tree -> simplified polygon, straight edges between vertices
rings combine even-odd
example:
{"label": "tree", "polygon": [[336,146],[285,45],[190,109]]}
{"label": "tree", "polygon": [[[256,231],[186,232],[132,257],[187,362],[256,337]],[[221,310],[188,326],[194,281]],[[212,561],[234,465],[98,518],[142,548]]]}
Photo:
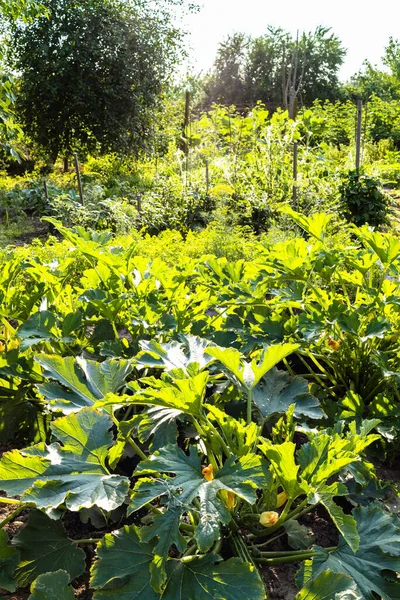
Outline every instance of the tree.
{"label": "tree", "polygon": [[0,14],[4,18],[11,20],[22,19],[27,21],[44,13],[46,9],[40,1],[32,0],[0,0]]}
{"label": "tree", "polygon": [[146,148],[151,136],[153,112],[159,103],[164,85],[176,60],[180,33],[171,23],[165,11],[161,13],[140,3],[121,0],[41,0],[50,17],[40,16],[27,24],[18,22],[13,29],[12,42],[14,65],[20,75],[17,111],[25,131],[37,145],[44,149],[53,163],[61,152],[66,156],[79,147],[91,151],[139,151]]}
{"label": "tree", "polygon": [[332,33],[330,28],[319,26],[313,32],[303,33],[299,39],[299,72],[302,72],[301,97],[302,104],[309,105],[316,99],[333,101],[341,97],[341,93],[338,75],[338,71],[343,63],[346,53],[340,40]]}
{"label": "tree", "polygon": [[256,104],[259,100],[269,106],[274,105],[282,105],[283,66],[285,59],[285,53],[290,41],[290,35],[281,28],[269,27],[266,35],[258,37],[252,40],[247,57],[246,68],[246,86],[251,104]]}
{"label": "tree", "polygon": [[338,71],[344,59],[345,51],[339,39],[331,33],[329,28],[317,27],[314,32],[304,33],[294,39],[289,33],[280,28],[269,27],[265,35],[255,38],[246,38],[241,34],[235,34],[220,45],[211,78],[212,85],[207,88],[208,103],[217,102],[228,104],[253,105],[260,101],[274,108],[281,106],[288,108],[293,105],[293,100],[296,95],[301,104],[309,105],[317,98],[323,100],[327,99],[334,100],[340,96]]}
{"label": "tree", "polygon": [[14,109],[15,102],[14,85],[14,79],[11,74],[6,69],[4,63],[4,50],[7,44],[7,25],[17,19],[20,19],[26,22],[45,12],[43,5],[35,0],[0,0],[0,21],[1,35],[0,58],[0,149],[2,156],[10,155],[19,161],[20,156],[18,148],[18,141],[22,133],[18,124],[15,120]]}
{"label": "tree", "polygon": [[388,46],[386,47],[382,62],[390,71],[381,70],[376,66],[372,65],[369,61],[365,61],[361,70],[353,76],[345,87],[345,91],[348,96],[353,99],[359,97],[366,101],[374,96],[382,100],[387,101],[398,100],[400,97],[400,42],[390,37]]}
{"label": "tree", "polygon": [[248,39],[246,35],[239,33],[235,33],[220,44],[218,49],[213,72],[206,82],[205,87],[206,103],[209,107],[213,102],[221,104],[241,106],[248,101],[245,85],[245,60],[247,49]]}
{"label": "tree", "polygon": [[400,43],[398,40],[394,40],[393,37],[390,37],[388,46],[385,49],[385,54],[382,60],[385,65],[390,68],[392,76],[396,78],[400,81]]}

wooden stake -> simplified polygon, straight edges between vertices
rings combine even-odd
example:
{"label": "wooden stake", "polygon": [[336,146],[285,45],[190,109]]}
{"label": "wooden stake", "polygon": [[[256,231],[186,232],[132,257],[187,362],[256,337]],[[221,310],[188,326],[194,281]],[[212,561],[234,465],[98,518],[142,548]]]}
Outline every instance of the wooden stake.
{"label": "wooden stake", "polygon": [[43,183],[45,195],[46,201],[49,202],[49,198],[47,184],[46,180],[44,180]]}
{"label": "wooden stake", "polygon": [[206,186],[206,194],[208,197],[209,189],[209,164],[208,159],[205,159],[205,168]]}
{"label": "wooden stake", "polygon": [[84,201],[82,183],[80,173],[78,156],[77,153],[74,153],[74,160],[76,173],[77,177],[78,187],[80,198],[80,200],[83,207],[84,205]]}
{"label": "wooden stake", "polygon": [[292,201],[294,206],[296,206],[297,200],[297,193],[298,165],[298,142],[294,142],[293,147],[293,178],[294,184],[293,182]]}
{"label": "wooden stake", "polygon": [[184,147],[184,152],[187,157],[189,153],[189,133],[190,111],[190,92],[188,91],[186,92],[185,102],[185,106],[184,129],[184,140],[185,138]]}
{"label": "wooden stake", "polygon": [[[293,206],[296,206],[297,200],[297,191],[298,169],[298,143],[296,140],[293,144],[293,179],[292,200]],[[291,112],[292,110],[292,115],[290,115],[293,120],[296,120],[297,116],[297,99],[294,97]]]}
{"label": "wooden stake", "polygon": [[358,98],[357,105],[357,119],[356,142],[356,168],[357,172],[360,168],[361,146],[362,122],[362,100]]}

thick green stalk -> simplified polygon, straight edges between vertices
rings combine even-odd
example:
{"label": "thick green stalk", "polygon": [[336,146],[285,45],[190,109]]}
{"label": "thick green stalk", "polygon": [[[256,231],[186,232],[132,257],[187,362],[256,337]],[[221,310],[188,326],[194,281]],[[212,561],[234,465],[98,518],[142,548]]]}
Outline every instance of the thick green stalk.
{"label": "thick green stalk", "polygon": [[187,523],[185,523],[181,522],[179,525],[182,530],[188,533],[193,534],[194,532],[194,526]]}
{"label": "thick green stalk", "polygon": [[227,458],[231,457],[232,453],[224,440],[222,436],[216,428],[208,418],[206,418],[207,425],[209,426],[215,436],[218,440]]}
{"label": "thick green stalk", "polygon": [[197,551],[197,544],[194,540],[193,543],[193,544],[187,548],[182,557],[183,558],[189,557],[194,555]]}
{"label": "thick green stalk", "polygon": [[135,451],[136,453],[142,460],[146,460],[147,458],[146,454],[144,453],[132,438],[130,435],[127,439],[127,441]]}
{"label": "thick green stalk", "polygon": [[252,421],[252,390],[250,389],[248,389],[247,406],[247,424],[250,425]]}
{"label": "thick green stalk", "polygon": [[[142,460],[146,460],[147,458],[146,454],[144,453],[136,443],[131,436],[128,436],[126,441],[129,443],[136,453]],[[112,413],[111,417],[117,428],[119,423],[118,421]]]}
{"label": "thick green stalk", "polygon": [[325,368],[317,359],[313,353],[307,350],[303,351],[312,361],[320,371],[329,377],[333,385],[337,385],[337,380],[330,374],[328,372]]}
{"label": "thick green stalk", "polygon": [[0,528],[1,530],[4,526],[12,521],[21,513],[27,508],[35,506],[34,504],[22,504],[15,510],[3,520],[0,523]]}
{"label": "thick green stalk", "polygon": [[282,564],[297,562],[309,559],[315,557],[313,556],[318,556],[318,553],[309,551],[302,555],[294,556],[287,556],[287,555],[279,557],[273,558],[265,558],[261,557],[261,558],[256,557],[253,559],[256,563],[269,565]]}
{"label": "thick green stalk", "polygon": [[297,515],[307,506],[308,502],[307,497],[298,507],[291,512],[289,512],[292,503],[288,501],[287,505],[286,505],[284,510],[281,514],[279,519],[275,525],[271,527],[266,528],[262,531],[258,531],[255,535],[257,537],[265,537],[270,535],[276,531],[287,521],[291,519]]}
{"label": "thick green stalk", "polygon": [[95,544],[96,544],[103,539],[102,538],[92,539],[84,539],[76,540],[69,538],[69,541],[73,543],[78,545]]}
{"label": "thick green stalk", "polygon": [[283,531],[277,535],[269,539],[258,544],[256,544],[257,549],[259,549],[265,546],[266,546],[280,538],[284,535],[286,534],[286,530]]}
{"label": "thick green stalk", "polygon": [[210,445],[207,440],[207,437],[205,433],[200,424],[193,416],[192,421],[194,425],[197,432],[202,439],[206,448],[208,458],[213,468],[214,472],[217,472],[219,469],[217,461]]}
{"label": "thick green stalk", "polygon": [[0,504],[17,505],[22,505],[26,506],[26,503],[22,502],[22,501],[10,498],[6,498],[0,497]]}
{"label": "thick green stalk", "polygon": [[[330,393],[335,396],[337,395],[320,379],[319,374],[315,373],[315,372],[305,360],[299,352],[296,353],[300,360],[322,388],[324,388]],[[330,377],[328,376],[329,381],[331,381]]]}

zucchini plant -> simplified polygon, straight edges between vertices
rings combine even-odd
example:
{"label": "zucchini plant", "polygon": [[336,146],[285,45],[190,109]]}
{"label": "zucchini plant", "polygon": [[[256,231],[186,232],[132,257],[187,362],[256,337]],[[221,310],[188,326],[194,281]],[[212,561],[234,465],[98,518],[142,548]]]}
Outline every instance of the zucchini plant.
{"label": "zucchini plant", "polygon": [[[73,598],[71,582],[86,571],[84,547],[96,549],[89,577],[94,600],[112,598],[215,599],[266,598],[265,584],[260,574],[262,566],[303,561],[298,575],[299,599],[319,596],[329,581],[331,597],[343,592],[354,598],[373,598],[375,593],[388,600],[399,594],[400,584],[387,574],[399,570],[399,521],[376,505],[355,507],[352,512],[342,507],[349,490],[345,482],[350,475],[361,483],[373,474],[363,453],[379,436],[373,432],[379,421],[339,422],[332,428],[305,427],[306,422],[320,422],[326,416],[305,382],[283,373],[276,367],[298,350],[297,344],[275,344],[255,354],[250,362],[238,350],[226,349],[190,336],[179,343],[144,342],[138,355],[130,361],[108,359],[102,362],[37,354],[36,361],[49,381],[38,385],[39,393],[57,418],[50,424],[50,440],[23,449],[6,452],[0,462],[0,481],[4,494],[0,502],[18,506],[0,525],[0,587],[9,591],[30,585],[33,600],[45,590],[46,598]],[[341,535],[338,544],[327,548],[318,547],[300,517],[322,505]],[[77,540],[69,537],[64,525],[70,512],[94,517],[95,511],[106,519],[93,538]],[[10,541],[4,528],[23,510],[30,509],[27,525]],[[276,542],[286,535],[290,548],[276,550]],[[297,443],[300,431],[304,442]]]}

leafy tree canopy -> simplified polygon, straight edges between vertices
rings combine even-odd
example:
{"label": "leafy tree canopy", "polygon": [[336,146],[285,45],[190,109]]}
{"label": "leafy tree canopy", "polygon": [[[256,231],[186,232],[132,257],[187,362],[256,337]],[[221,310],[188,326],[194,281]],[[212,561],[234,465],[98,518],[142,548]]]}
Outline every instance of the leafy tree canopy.
{"label": "leafy tree canopy", "polygon": [[158,104],[165,84],[176,61],[182,34],[173,24],[170,7],[180,2],[150,3],[122,0],[42,0],[47,13],[27,23],[18,20],[12,28],[12,63],[20,75],[17,111],[26,133],[55,160],[60,153],[69,154],[78,147],[82,149],[120,152],[130,150],[137,152],[147,147],[151,135],[154,110]]}
{"label": "leafy tree canopy", "polygon": [[338,71],[344,59],[345,51],[340,41],[329,29],[319,26],[314,32],[304,33],[295,39],[287,32],[281,28],[269,27],[265,35],[255,38],[247,37],[242,34],[236,34],[227,38],[219,47],[213,70],[206,84],[207,105],[218,102],[230,105],[250,106],[261,100],[268,105],[283,106],[288,105],[288,82],[292,81],[295,88],[299,90],[299,101],[307,105],[317,98],[335,100],[340,96]]}
{"label": "leafy tree canopy", "polygon": [[400,99],[400,42],[390,37],[382,61],[386,68],[386,70],[379,69],[376,65],[372,65],[369,61],[365,61],[362,69],[351,78],[345,89],[347,93],[350,97],[360,97],[366,101],[374,95],[383,100],[388,101]]}

